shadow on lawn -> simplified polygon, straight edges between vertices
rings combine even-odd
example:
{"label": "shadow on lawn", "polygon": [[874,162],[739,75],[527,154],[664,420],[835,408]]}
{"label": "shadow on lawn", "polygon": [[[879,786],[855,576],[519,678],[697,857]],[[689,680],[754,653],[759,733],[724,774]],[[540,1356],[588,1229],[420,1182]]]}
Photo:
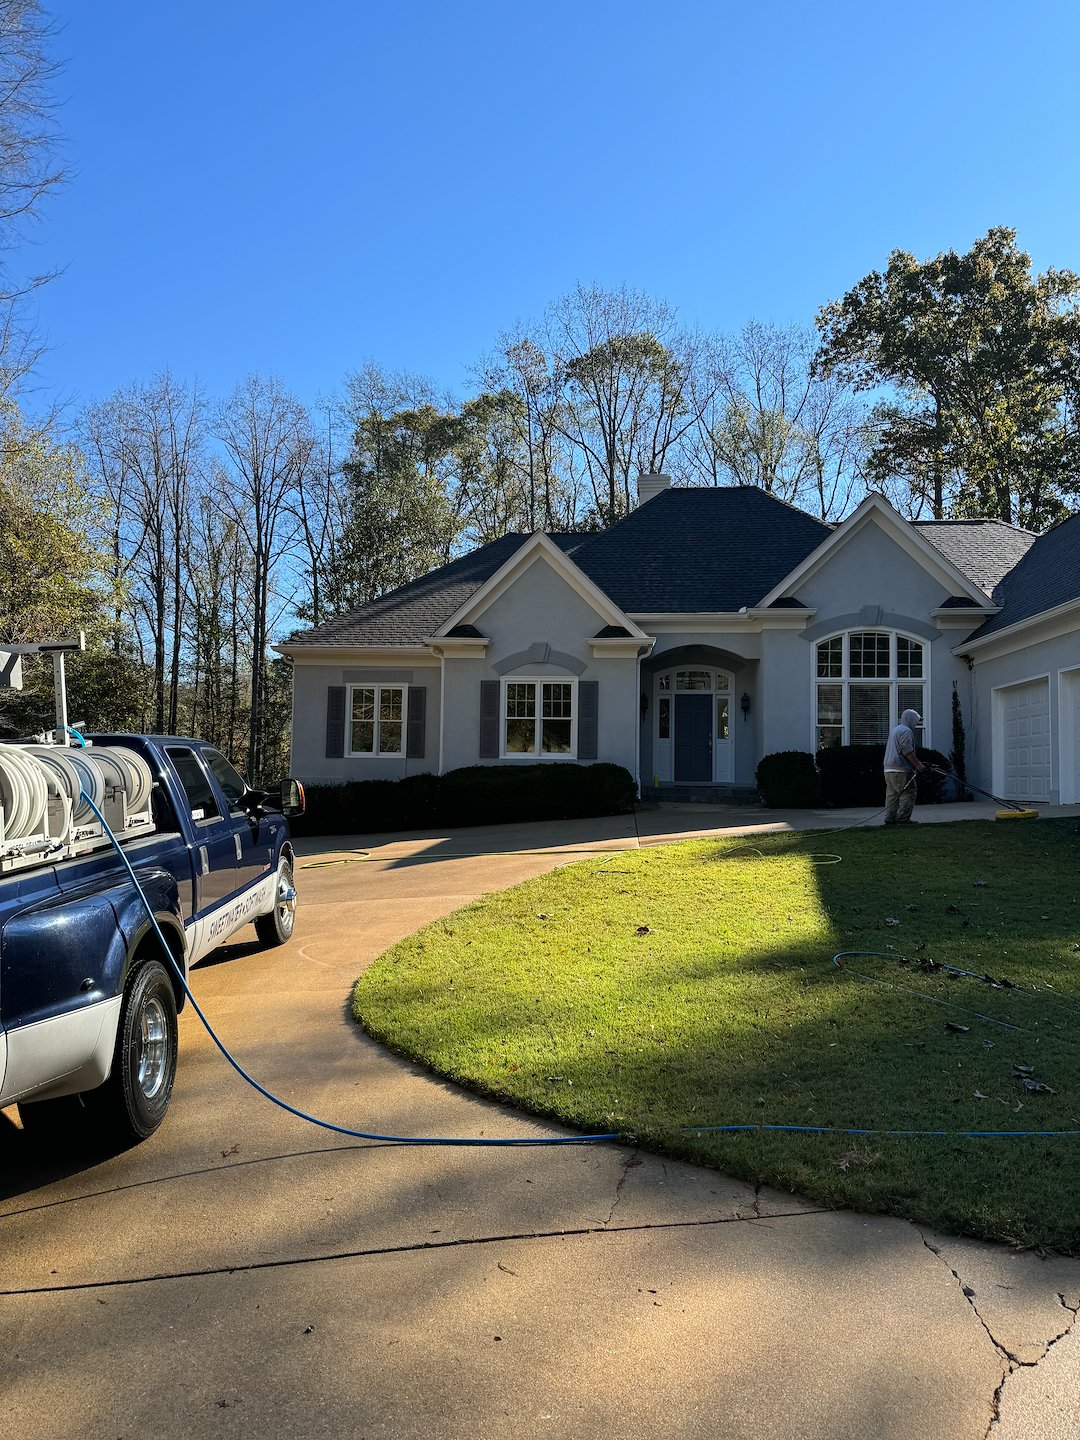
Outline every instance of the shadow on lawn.
{"label": "shadow on lawn", "polygon": [[[842,863],[813,866],[810,879],[821,914],[806,911],[796,933],[763,930],[741,951],[726,945],[716,914],[743,890],[734,885],[690,894],[702,945],[685,944],[687,913],[666,911],[665,859],[648,859],[622,891],[626,912],[656,907],[658,918],[644,948],[603,964],[581,955],[572,989],[543,986],[486,996],[469,1014],[470,1034],[460,1062],[441,1047],[442,1003],[420,972],[394,979],[394,1013],[409,1015],[409,1052],[437,1056],[443,1074],[583,1128],[625,1130],[649,1146],[840,1205],[899,1214],[946,1228],[1077,1252],[1080,1246],[1073,1191],[1080,1137],[986,1139],[767,1133],[716,1135],[687,1132],[686,1126],[778,1124],[949,1131],[1080,1130],[1080,960],[1075,882],[1080,826],[1070,819],[1023,830],[993,825],[762,837],[746,842],[695,842],[703,875],[752,861],[756,887],[769,887],[769,862],[840,852]],[[1035,995],[917,968],[926,957],[1042,991]],[[612,1005],[619,963],[632,967],[641,990],[632,1003]],[[882,951],[885,957],[850,960],[847,973],[831,964],[840,950]],[[524,928],[521,939],[543,975],[542,936]],[[791,884],[790,866],[775,883]],[[665,952],[664,933],[679,939]],[[1032,1092],[1026,1078],[1049,1087]]]}
{"label": "shadow on lawn", "polygon": [[[1076,897],[1080,826],[1068,819],[1024,828],[994,825],[924,828],[913,832],[867,831],[836,835],[783,835],[754,846],[765,861],[834,850],[841,863],[815,865],[814,882],[837,949],[885,952],[885,956],[851,957],[806,974],[802,984],[837,983],[847,992],[843,1018],[800,1019],[769,1039],[767,1053],[740,1070],[737,1086],[744,1103],[756,1088],[755,1113],[729,1119],[894,1129],[1080,1131],[1080,907]],[[807,1191],[820,1199],[906,1214],[943,1226],[1075,1252],[1080,1248],[1080,1227],[1071,1198],[1080,1136],[983,1139],[757,1135],[664,1138],[681,1153]],[[979,978],[923,969],[929,960],[1013,983],[1002,989]],[[702,863],[724,862],[739,846],[713,847]],[[776,962],[758,954],[744,959],[750,971]]]}

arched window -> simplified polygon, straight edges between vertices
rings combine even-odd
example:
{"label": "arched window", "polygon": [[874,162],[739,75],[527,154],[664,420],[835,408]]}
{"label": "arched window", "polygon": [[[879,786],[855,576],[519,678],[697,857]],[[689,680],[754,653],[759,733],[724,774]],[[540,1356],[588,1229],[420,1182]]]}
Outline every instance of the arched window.
{"label": "arched window", "polygon": [[[927,676],[924,643],[892,631],[851,631],[820,641],[815,648],[815,737],[817,748],[843,744],[884,744],[891,729],[904,709],[913,709],[925,717]],[[924,733],[916,737],[925,744]]]}

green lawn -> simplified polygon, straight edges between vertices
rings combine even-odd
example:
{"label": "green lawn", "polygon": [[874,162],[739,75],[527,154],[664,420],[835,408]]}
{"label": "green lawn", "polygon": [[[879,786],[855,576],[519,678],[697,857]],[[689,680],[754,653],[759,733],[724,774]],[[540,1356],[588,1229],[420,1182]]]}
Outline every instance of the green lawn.
{"label": "green lawn", "polygon": [[[1043,820],[792,834],[744,840],[694,842],[588,860],[485,899],[417,933],[382,956],[355,987],[354,1014],[375,1037],[460,1083],[583,1129],[624,1131],[646,1146],[795,1191],[824,1203],[886,1212],[986,1237],[1080,1254],[1080,1138],[966,1139],[687,1133],[685,1127],[760,1122],[888,1129],[1080,1129],[1080,823]],[[1012,980],[1013,990],[919,968],[928,959]],[[831,963],[845,949],[890,952],[844,963],[906,990],[857,979]],[[1013,1071],[1018,1064],[1055,1093],[1032,1092]],[[820,863],[815,851],[840,853],[841,863]],[[972,1012],[1020,1026],[1012,1031]]]}

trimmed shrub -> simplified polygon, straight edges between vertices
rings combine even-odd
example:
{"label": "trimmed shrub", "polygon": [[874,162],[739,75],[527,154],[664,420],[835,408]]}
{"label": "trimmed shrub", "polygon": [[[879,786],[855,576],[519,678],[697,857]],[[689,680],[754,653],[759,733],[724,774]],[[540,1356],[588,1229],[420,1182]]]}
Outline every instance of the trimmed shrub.
{"label": "trimmed shrub", "polygon": [[441,778],[438,802],[439,825],[460,826],[582,817],[629,812],[638,798],[632,775],[622,767],[605,763],[581,766],[569,763],[526,765],[472,766],[449,772]]}
{"label": "trimmed shrub", "polygon": [[765,806],[802,808],[817,805],[819,797],[819,779],[813,756],[807,752],[791,750],[767,755],[759,762],[756,772],[757,787]]}
{"label": "trimmed shrub", "polygon": [[550,764],[467,767],[441,776],[425,773],[395,781],[379,780],[304,785],[308,804],[304,815],[291,821],[293,833],[302,836],[367,833],[594,816],[629,812],[637,799],[633,777],[622,767],[604,763],[585,765],[558,763]]}
{"label": "trimmed shrub", "polygon": [[428,772],[396,781],[377,780],[305,785],[306,807],[305,814],[290,821],[293,833],[299,836],[324,835],[431,828],[437,824],[436,808],[439,778]]}
{"label": "trimmed shrub", "polygon": [[[843,808],[855,806],[878,806],[884,803],[884,786],[883,769],[884,745],[850,745],[827,747],[818,752],[816,759],[821,779],[821,791],[823,803]],[[918,798],[920,803],[940,803],[946,798],[949,782],[933,775],[925,775],[918,778]],[[915,753],[924,764],[947,765],[946,758],[938,751],[918,746]]]}

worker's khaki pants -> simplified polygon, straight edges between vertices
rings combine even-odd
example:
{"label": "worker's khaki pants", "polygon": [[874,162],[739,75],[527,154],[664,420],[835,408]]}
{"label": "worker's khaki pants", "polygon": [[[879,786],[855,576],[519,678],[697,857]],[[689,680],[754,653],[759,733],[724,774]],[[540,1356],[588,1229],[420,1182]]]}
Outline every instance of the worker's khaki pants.
{"label": "worker's khaki pants", "polygon": [[909,775],[899,772],[885,771],[886,792],[885,825],[906,823],[910,821],[916,797],[916,784],[914,774]]}

